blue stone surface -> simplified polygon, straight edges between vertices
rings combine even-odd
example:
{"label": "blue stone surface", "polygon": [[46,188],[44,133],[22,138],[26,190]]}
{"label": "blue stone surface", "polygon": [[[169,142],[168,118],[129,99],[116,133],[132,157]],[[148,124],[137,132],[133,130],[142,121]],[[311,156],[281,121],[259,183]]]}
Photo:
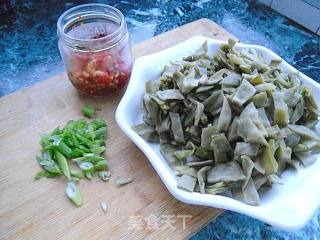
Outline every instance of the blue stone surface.
{"label": "blue stone surface", "polygon": [[[164,0],[124,1],[98,1],[94,2],[107,3],[120,9],[125,14],[134,44],[140,42],[153,36],[200,18],[209,18],[216,22],[233,34],[243,42],[263,45],[275,52],[299,70],[315,80],[320,82],[320,37],[304,29],[270,9],[254,1],[244,0],[202,0],[174,1]],[[1,0],[0,8],[0,96],[3,96],[59,73],[64,69],[57,46],[56,22],[60,14],[69,8],[84,3],[93,2],[93,1],[72,0],[68,1],[42,0],[37,1],[27,0],[23,1],[7,0]],[[320,239],[320,215],[318,211],[315,215],[303,229],[290,233],[279,230],[251,218],[232,212],[226,211],[193,237],[192,240],[208,239]]]}

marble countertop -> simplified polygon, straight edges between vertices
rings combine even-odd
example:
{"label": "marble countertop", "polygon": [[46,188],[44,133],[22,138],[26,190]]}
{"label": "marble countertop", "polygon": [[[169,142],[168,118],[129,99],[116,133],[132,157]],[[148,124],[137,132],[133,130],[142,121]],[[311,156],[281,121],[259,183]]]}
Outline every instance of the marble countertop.
{"label": "marble countertop", "polygon": [[[320,82],[320,37],[304,29],[270,9],[251,0],[192,0],[184,1],[168,0],[118,1],[114,0],[106,1],[97,0],[93,2],[107,3],[120,9],[126,17],[133,42],[137,43],[161,33],[200,18],[209,18],[222,26],[243,42],[263,45],[271,49],[299,70],[315,80]],[[28,0],[24,1],[3,0],[0,7],[0,96],[3,96],[52,76],[64,70],[57,46],[56,22],[60,14],[67,9],[76,5],[93,1],[72,0],[66,1],[41,0],[37,1]],[[254,219],[235,213],[227,211],[220,216],[191,238],[195,240],[208,239],[320,239],[320,213],[318,212],[303,229],[295,232],[283,232]]]}

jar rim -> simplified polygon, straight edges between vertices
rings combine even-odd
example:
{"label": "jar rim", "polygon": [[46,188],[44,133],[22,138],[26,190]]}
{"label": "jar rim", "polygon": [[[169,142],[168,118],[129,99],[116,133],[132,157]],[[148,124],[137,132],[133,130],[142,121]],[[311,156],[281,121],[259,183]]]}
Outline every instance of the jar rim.
{"label": "jar rim", "polygon": [[[71,8],[64,12],[59,18],[57,22],[57,33],[59,38],[63,38],[66,42],[73,43],[71,42],[76,42],[80,44],[97,43],[103,41],[111,41],[118,37],[120,35],[125,31],[126,31],[126,24],[124,16],[120,10],[112,6],[105,4],[95,3],[91,3],[93,4],[82,4]],[[75,13],[80,10],[83,9],[83,10],[93,8],[91,7],[95,7],[103,9],[107,9],[113,11],[119,18],[119,26],[116,30],[109,34],[105,36],[99,38],[93,39],[85,39],[73,37],[68,34],[65,32],[65,28],[66,24],[62,22],[71,14],[69,13]]]}

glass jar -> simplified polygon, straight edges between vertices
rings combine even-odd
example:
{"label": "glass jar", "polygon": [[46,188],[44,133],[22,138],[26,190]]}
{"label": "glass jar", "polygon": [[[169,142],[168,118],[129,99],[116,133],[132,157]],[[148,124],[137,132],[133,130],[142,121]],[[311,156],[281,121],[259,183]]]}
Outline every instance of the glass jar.
{"label": "glass jar", "polygon": [[103,4],[84,4],[70,9],[63,13],[58,20],[57,25],[57,31],[59,39],[58,46],[70,80],[77,89],[84,93],[95,96],[107,95],[123,88],[127,83],[130,77],[132,65],[132,54],[130,38],[124,16],[119,10],[111,6]]}

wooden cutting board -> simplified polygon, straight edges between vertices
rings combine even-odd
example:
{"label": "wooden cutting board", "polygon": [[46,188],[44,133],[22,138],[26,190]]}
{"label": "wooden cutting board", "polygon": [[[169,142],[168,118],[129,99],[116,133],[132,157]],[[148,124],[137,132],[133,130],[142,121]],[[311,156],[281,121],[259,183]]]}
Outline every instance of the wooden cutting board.
{"label": "wooden cutting board", "polygon": [[[110,97],[101,99],[94,99],[78,94],[67,78],[65,73],[58,75],[0,99],[0,239],[152,239],[182,239],[186,238],[204,226],[212,219],[222,212],[218,209],[189,205],[180,202],[170,195],[162,183],[160,179],[143,154],[122,132],[117,126],[114,119],[114,113],[121,96]],[[109,127],[107,154],[113,176],[107,184],[97,178],[91,181],[82,180],[79,185],[84,197],[83,207],[77,208],[71,204],[65,194],[66,181],[62,178],[33,180],[34,174],[40,170],[35,157],[39,152],[40,148],[38,143],[40,134],[52,131],[58,125],[64,125],[69,119],[78,119],[82,117],[80,110],[84,104],[89,104],[102,106],[102,111],[98,114],[107,120]],[[233,36],[211,21],[206,19],[202,19],[165,33],[139,44],[134,47],[134,56],[138,57],[159,51],[196,35],[200,35],[225,40]],[[135,178],[134,182],[123,187],[117,188],[114,183],[116,176],[129,176]],[[99,205],[103,201],[107,202],[109,207],[108,212],[104,213]],[[183,217],[186,221],[183,227]]]}

